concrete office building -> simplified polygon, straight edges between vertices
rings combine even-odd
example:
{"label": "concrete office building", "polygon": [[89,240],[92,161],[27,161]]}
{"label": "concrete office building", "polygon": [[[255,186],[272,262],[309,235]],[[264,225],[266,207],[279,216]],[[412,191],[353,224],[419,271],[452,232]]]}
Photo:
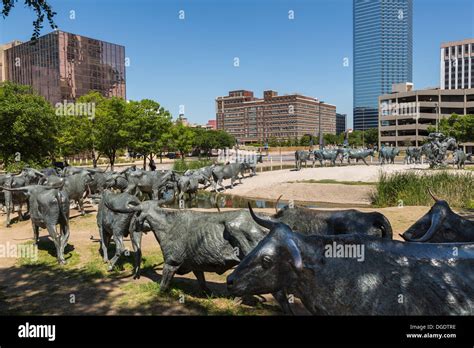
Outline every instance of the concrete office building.
{"label": "concrete office building", "polygon": [[1,81],[7,80],[20,84],[32,86],[34,90],[53,104],[65,101],[73,101],[92,90],[96,90],[107,97],[117,96],[126,99],[125,58],[125,46],[118,45],[62,31],[56,30],[39,38],[35,41],[29,41],[24,43],[16,42],[12,44],[2,46],[0,50]]}
{"label": "concrete office building", "polygon": [[428,127],[436,127],[437,123],[443,118],[448,117],[454,113],[461,115],[470,114],[474,114],[474,88],[468,89],[453,89],[453,90],[434,88],[430,89],[412,90],[412,84],[406,84],[403,91],[402,85],[393,85],[393,93],[383,95],[379,97],[379,146],[382,144],[400,147],[402,150],[408,146],[421,146],[421,142],[426,139],[429,132]]}
{"label": "concrete office building", "polygon": [[474,88],[474,39],[467,39],[459,41],[449,42],[441,44],[440,61],[440,89],[453,89]]}
{"label": "concrete office building", "polygon": [[282,139],[289,139],[300,138],[305,135],[317,136],[319,132],[319,122],[321,119],[321,130],[325,133],[336,134],[336,106],[322,102],[314,98],[298,94],[289,94],[279,96],[277,92],[270,90],[264,91],[264,98],[255,98],[253,91],[243,90],[230,91],[228,96],[216,97],[216,113],[217,129],[224,130],[235,136],[238,141],[242,143],[258,142],[263,143],[271,138]]}

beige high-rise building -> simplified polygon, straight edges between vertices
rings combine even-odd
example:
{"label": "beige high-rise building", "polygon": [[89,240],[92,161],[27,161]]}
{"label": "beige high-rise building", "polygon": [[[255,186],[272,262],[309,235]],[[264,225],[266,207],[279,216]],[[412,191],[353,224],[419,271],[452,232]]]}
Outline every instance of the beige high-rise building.
{"label": "beige high-rise building", "polygon": [[441,44],[440,61],[440,89],[457,89],[474,88],[474,38],[459,41],[447,42]]}

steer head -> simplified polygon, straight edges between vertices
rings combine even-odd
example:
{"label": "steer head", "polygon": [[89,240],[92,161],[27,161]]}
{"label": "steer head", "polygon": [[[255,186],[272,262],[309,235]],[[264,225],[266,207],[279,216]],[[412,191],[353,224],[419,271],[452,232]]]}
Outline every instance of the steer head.
{"label": "steer head", "polygon": [[470,242],[474,241],[474,222],[468,220],[463,218],[452,211],[447,202],[438,198],[429,190],[430,194],[435,201],[435,203],[427,214],[426,214],[406,231],[400,235],[404,240],[412,242]]}
{"label": "steer head", "polygon": [[259,294],[272,293],[288,287],[293,281],[297,279],[298,273],[303,270],[303,262],[301,252],[295,241],[295,235],[287,225],[262,219],[256,216],[249,204],[250,213],[256,223],[266,228],[270,229],[270,233],[247,255],[232,274],[227,277],[227,285],[229,292],[235,295],[240,296],[247,294]]}
{"label": "steer head", "polygon": [[44,174],[35,169],[31,168],[24,168],[21,173],[21,174],[25,179],[26,186],[27,185],[29,185],[38,183],[39,180],[45,176]]}

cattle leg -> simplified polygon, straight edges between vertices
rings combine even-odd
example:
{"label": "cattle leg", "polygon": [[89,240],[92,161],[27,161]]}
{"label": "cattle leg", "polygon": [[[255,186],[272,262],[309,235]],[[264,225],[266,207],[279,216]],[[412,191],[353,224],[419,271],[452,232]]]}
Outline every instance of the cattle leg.
{"label": "cattle leg", "polygon": [[282,290],[272,294],[279,304],[282,310],[285,315],[295,315],[295,314],[292,309],[287,297],[286,291]]}
{"label": "cattle leg", "polygon": [[18,221],[23,221],[24,219],[23,214],[22,216],[22,212],[23,202],[20,201],[18,207]]}
{"label": "cattle leg", "polygon": [[135,264],[134,267],[134,271],[133,273],[134,275],[133,279],[138,279],[140,278],[141,266],[141,261],[142,257],[141,248],[142,233],[137,231],[132,231],[131,234],[131,239],[132,245],[134,252],[134,260]]}
{"label": "cattle leg", "polygon": [[12,206],[12,193],[8,191],[5,191],[4,194],[5,203],[6,213],[6,220],[5,225],[6,227],[10,227],[11,223],[10,217]]}
{"label": "cattle leg", "polygon": [[83,200],[81,197],[78,201],[77,199],[77,206],[80,212],[80,215],[83,216],[85,215],[84,204]]}
{"label": "cattle leg", "polygon": [[106,235],[104,232],[103,227],[99,226],[99,234],[101,241],[101,246],[103,255],[103,259],[104,263],[107,263],[109,261],[108,258],[108,247],[110,243],[110,234],[107,233]]}
{"label": "cattle leg", "polygon": [[60,243],[60,239],[56,232],[55,225],[47,225],[47,229],[49,234],[55,245],[57,253],[57,257],[58,261],[60,264],[64,264],[66,263],[63,257],[61,260],[60,246],[61,247]]}
{"label": "cattle leg", "polygon": [[223,178],[221,178],[220,180],[219,178],[218,185],[221,186],[223,188],[223,192],[227,191],[226,190],[226,187],[224,186],[222,182],[223,182]]}
{"label": "cattle leg", "polygon": [[174,276],[174,275],[179,268],[179,264],[178,266],[173,266],[165,263],[162,274],[162,279],[160,283],[160,292],[166,292],[169,288],[171,281]]}
{"label": "cattle leg", "polygon": [[118,260],[119,258],[125,250],[123,242],[123,236],[121,235],[114,235],[114,239],[116,246],[116,252],[114,256],[110,261],[108,269],[110,271],[112,271],[115,264]]}
{"label": "cattle leg", "polygon": [[365,159],[366,158],[361,158],[361,159],[364,163],[364,164],[368,166],[368,164]]}
{"label": "cattle leg", "polygon": [[39,241],[39,226],[35,225],[33,221],[32,224],[33,232],[33,236],[34,244],[37,245]]}
{"label": "cattle leg", "polygon": [[193,271],[193,272],[197,279],[199,285],[202,291],[207,294],[211,294],[212,293],[208,287],[207,288],[204,272],[200,271]]}
{"label": "cattle leg", "polygon": [[66,245],[67,245],[70,234],[70,231],[68,223],[67,222],[65,223],[60,225],[61,234],[60,237],[60,258],[62,261],[62,263],[66,263],[65,260],[64,256],[64,252]]}

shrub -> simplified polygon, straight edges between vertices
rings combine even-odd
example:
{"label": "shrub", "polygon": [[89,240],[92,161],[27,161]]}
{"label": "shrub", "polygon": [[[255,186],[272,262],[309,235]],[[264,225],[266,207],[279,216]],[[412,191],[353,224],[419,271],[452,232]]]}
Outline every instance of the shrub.
{"label": "shrub", "polygon": [[434,194],[440,198],[447,201],[452,207],[471,208],[474,204],[474,175],[471,173],[450,173],[446,171],[436,173],[422,174],[411,172],[398,172],[389,175],[385,173],[381,174],[372,197],[372,201],[374,205],[383,207],[388,206],[409,205],[423,205],[431,206],[433,201],[428,192],[430,188]]}
{"label": "shrub", "polygon": [[210,160],[206,160],[188,161],[176,160],[173,165],[173,170],[180,172],[183,172],[190,169],[198,169],[206,166],[210,166],[213,162]]}

